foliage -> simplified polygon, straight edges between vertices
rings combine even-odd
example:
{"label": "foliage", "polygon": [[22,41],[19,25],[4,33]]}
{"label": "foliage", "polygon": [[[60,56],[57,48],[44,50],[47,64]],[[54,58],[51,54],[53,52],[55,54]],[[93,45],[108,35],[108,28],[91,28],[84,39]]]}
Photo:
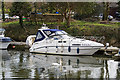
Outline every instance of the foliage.
{"label": "foliage", "polygon": [[[6,25],[6,22],[3,26],[5,29],[6,30],[5,35],[11,37],[13,40],[18,41],[24,41],[24,43],[28,35],[28,34],[23,28],[22,29],[20,25],[18,25],[17,21],[16,23],[12,24],[14,23],[9,24],[7,23]],[[38,29],[39,28],[41,27],[38,27],[42,25],[36,26],[37,25],[32,25],[29,23],[24,23],[23,25],[27,30],[30,34],[36,34]]]}
{"label": "foliage", "polygon": [[[74,21],[76,22],[71,22],[71,24],[69,28],[65,26],[65,23],[61,23],[59,29],[63,30],[69,33],[70,35],[75,36],[105,36],[106,40],[106,41],[110,42],[111,38],[111,34],[113,39],[114,38],[120,41],[120,39],[118,39],[118,31],[117,31],[119,27],[120,24],[119,23],[105,24],[101,24],[98,22],[94,22],[78,21]],[[20,27],[20,24],[19,26],[17,21],[13,23],[9,22],[10,23],[3,23],[2,27],[3,26],[6,30],[6,34],[5,32],[6,36],[7,36],[11,37],[13,40],[18,41],[25,41],[28,35],[23,28]],[[37,24],[39,25],[31,24],[29,23],[31,22],[24,22],[24,27],[26,28],[30,35],[36,34],[38,29],[42,26],[42,23]],[[47,23],[47,26],[49,26],[49,28],[53,29],[54,27],[55,29],[58,24],[56,23]]]}
{"label": "foliage", "polygon": [[70,35],[75,36],[104,36],[105,38],[105,42],[104,43],[108,42],[109,43],[113,45],[115,43],[112,42],[113,38],[117,43],[118,41],[119,43],[120,39],[118,35],[118,28],[111,27],[97,26],[75,26],[73,27],[67,28],[66,30]]}
{"label": "foliage", "polygon": [[12,2],[5,2],[5,13],[10,13],[10,9],[12,6]]}
{"label": "foliage", "polygon": [[96,22],[100,20],[98,17],[91,17],[89,18],[82,19],[85,21],[90,22]]}
{"label": "foliage", "polygon": [[12,6],[10,10],[11,12],[12,17],[13,15],[22,16],[28,16],[30,14],[31,8],[30,4],[26,2],[16,2],[12,3]]}
{"label": "foliage", "polygon": [[70,20],[71,14],[73,7],[73,3],[66,2],[62,3],[64,2],[52,2],[48,3],[48,4],[50,12],[58,12],[62,15],[63,15],[66,21],[66,25],[69,26],[70,26]]}
{"label": "foliage", "polygon": [[[77,19],[79,17],[80,18],[89,17],[97,12],[98,6],[99,5],[93,2],[63,2],[65,3],[61,2],[51,2],[49,3],[48,4],[49,8],[48,6],[50,12],[54,12],[52,13],[58,12],[63,15],[66,21],[67,26],[70,26],[70,20],[72,13],[73,15],[75,14],[77,14],[78,15],[74,18]],[[74,13],[74,14],[73,14],[73,11]]]}
{"label": "foliage", "polygon": [[[76,7],[75,5],[75,11],[76,13],[74,17],[75,19],[79,20],[90,17],[96,15],[98,15],[102,9],[101,6],[93,2],[78,2],[80,3],[75,3]],[[99,9],[99,10],[98,11],[98,9]]]}
{"label": "foliage", "polygon": [[19,22],[22,27],[23,24],[22,16],[28,16],[29,15],[31,11],[31,7],[29,3],[27,2],[14,2],[13,1],[12,6],[10,10],[10,13],[12,16],[15,15],[19,16]]}
{"label": "foliage", "polygon": [[118,4],[118,12],[120,12],[120,1],[116,4]]}

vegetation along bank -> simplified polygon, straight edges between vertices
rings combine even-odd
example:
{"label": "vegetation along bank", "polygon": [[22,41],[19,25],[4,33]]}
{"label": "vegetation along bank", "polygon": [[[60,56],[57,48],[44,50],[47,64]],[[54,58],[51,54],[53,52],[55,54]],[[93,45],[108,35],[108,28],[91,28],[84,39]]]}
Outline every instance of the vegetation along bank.
{"label": "vegetation along bank", "polygon": [[[120,23],[116,22],[117,23],[113,22],[109,22],[104,24],[101,22],[95,22],[79,21],[73,21],[71,22],[69,27],[65,26],[67,24],[63,23],[59,23],[59,24],[56,22],[46,23],[49,28],[58,28],[57,25],[58,27],[59,25],[59,29],[64,30],[69,34],[76,37],[77,35],[77,37],[82,36],[95,36],[100,37],[104,36],[105,38],[103,42],[101,42],[105,44],[107,42],[111,44],[109,45],[116,46],[120,47]],[[15,41],[26,41],[26,39],[29,35],[33,35],[37,33],[37,30],[41,27],[43,23],[40,23],[40,21],[37,25],[34,23],[26,22],[25,21],[23,25],[24,27],[24,28],[20,26],[18,21],[14,22],[16,21],[12,22],[2,23],[2,27],[6,29],[5,35],[10,37]]]}

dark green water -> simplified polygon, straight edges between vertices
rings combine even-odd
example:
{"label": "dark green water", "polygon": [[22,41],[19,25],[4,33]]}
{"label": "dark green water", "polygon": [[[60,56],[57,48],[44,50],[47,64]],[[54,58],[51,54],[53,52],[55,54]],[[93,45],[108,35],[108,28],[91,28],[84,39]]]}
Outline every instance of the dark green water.
{"label": "dark green water", "polygon": [[120,79],[120,63],[119,61],[115,61],[110,58],[104,57],[105,58],[101,57],[83,56],[78,56],[80,57],[74,56],[68,56],[48,55],[36,54],[32,54],[28,52],[20,51],[9,51],[4,50],[0,51],[0,71],[0,79],[13,78],[33,78],[44,79],[48,78],[52,79],[61,78],[61,79],[66,78],[64,79],[71,78],[79,78],[77,79],[84,78],[102,78],[100,79],[107,78],[115,78]]}

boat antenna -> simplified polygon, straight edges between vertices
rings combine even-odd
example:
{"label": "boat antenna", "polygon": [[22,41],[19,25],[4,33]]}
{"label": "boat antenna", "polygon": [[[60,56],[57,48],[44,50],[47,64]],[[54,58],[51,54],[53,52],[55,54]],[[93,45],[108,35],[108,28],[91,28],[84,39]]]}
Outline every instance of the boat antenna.
{"label": "boat antenna", "polygon": [[49,29],[46,25],[46,23],[45,25],[43,21],[43,27],[42,25],[41,29]]}
{"label": "boat antenna", "polygon": [[46,23],[45,25],[43,21],[43,27],[46,27]]}

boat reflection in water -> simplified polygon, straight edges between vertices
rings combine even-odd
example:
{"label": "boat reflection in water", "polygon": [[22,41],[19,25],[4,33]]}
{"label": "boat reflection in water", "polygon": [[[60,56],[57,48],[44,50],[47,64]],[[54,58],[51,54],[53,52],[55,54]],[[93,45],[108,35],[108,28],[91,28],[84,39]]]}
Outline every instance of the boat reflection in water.
{"label": "boat reflection in water", "polygon": [[120,63],[113,60],[105,60],[97,58],[90,56],[81,56],[77,57],[63,56],[49,56],[45,57],[44,55],[39,55],[37,54],[33,56],[33,61],[35,65],[36,66],[38,71],[38,75],[42,78],[117,78],[117,76],[120,75],[120,73],[118,74],[118,66],[120,66],[120,65],[117,65]]}
{"label": "boat reflection in water", "polygon": [[[48,73],[50,73],[55,74],[51,77],[59,78],[57,77],[66,78],[64,77],[71,78],[86,78],[86,77],[90,78],[94,77],[92,78],[99,78],[101,74],[101,68],[103,67],[102,63],[104,62],[99,60],[98,60],[94,58],[91,56],[82,56],[78,57],[62,56],[49,56],[45,57],[40,55],[34,55],[34,59],[33,59],[37,67],[39,67],[40,71],[44,68],[44,70]],[[45,72],[44,77],[50,77],[50,75],[47,75]]]}
{"label": "boat reflection in water", "polygon": [[[48,78],[55,78],[53,79],[60,78],[120,78],[120,62],[109,59],[111,58],[105,59],[96,57],[88,56],[64,56],[48,55],[36,54],[32,54],[28,52],[20,51],[8,51],[6,52],[4,51],[6,55],[8,58],[5,57],[5,55],[3,61],[1,58],[0,63],[0,79],[11,78],[37,78],[41,79]],[[3,52],[0,54],[2,57]]]}
{"label": "boat reflection in water", "polygon": [[3,67],[6,67],[4,65],[5,61],[11,60],[10,59],[10,53],[9,55],[7,50],[0,50],[0,79],[2,79],[2,75],[4,74],[3,69]]}

